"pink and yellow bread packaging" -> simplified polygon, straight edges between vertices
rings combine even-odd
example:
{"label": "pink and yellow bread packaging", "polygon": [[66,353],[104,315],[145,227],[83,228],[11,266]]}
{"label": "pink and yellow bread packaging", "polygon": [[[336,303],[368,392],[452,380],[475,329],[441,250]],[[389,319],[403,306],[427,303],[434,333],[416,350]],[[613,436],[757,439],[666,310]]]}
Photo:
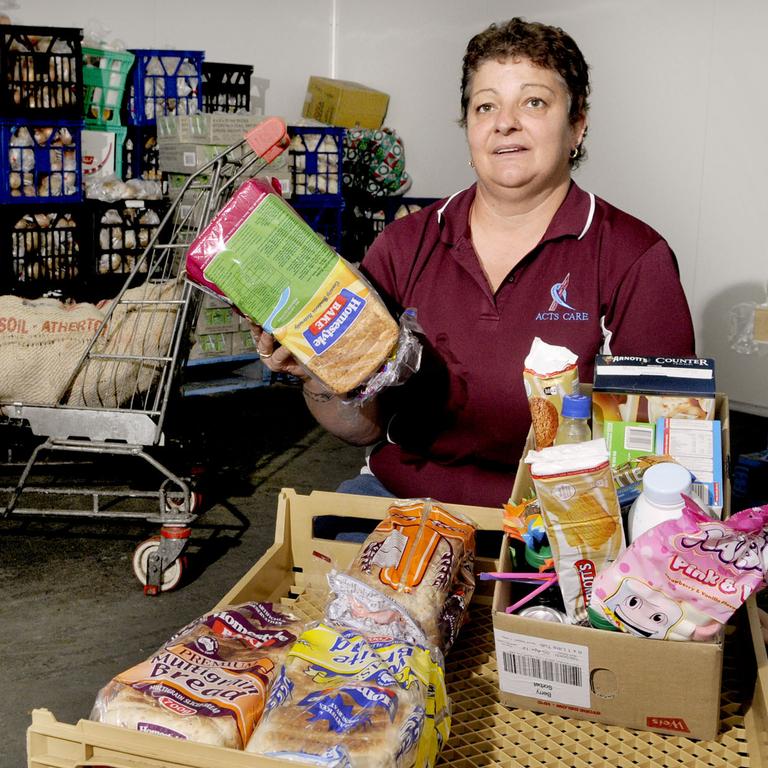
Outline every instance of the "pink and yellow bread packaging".
{"label": "pink and yellow bread packaging", "polygon": [[712,640],[734,612],[754,592],[764,587],[768,568],[768,506],[748,508],[723,521],[711,519],[691,500],[686,498],[681,517],[661,523],[639,536],[610,567],[599,573],[593,585],[589,614],[593,626],[620,630],[637,636],[660,639],[703,641]]}
{"label": "pink and yellow bread packaging", "polygon": [[376,373],[393,352],[398,341],[399,327],[369,283],[330,247],[264,180],[250,179],[245,181],[189,248],[186,259],[187,276],[193,282],[228,299],[245,315],[274,335],[304,366],[333,392],[343,394],[355,389]]}

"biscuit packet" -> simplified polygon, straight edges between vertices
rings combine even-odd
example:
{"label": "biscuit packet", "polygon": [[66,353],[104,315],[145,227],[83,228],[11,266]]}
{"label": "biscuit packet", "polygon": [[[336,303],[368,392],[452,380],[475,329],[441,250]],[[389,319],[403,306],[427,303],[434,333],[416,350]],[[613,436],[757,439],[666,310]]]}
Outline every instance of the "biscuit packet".
{"label": "biscuit packet", "polygon": [[247,179],[189,247],[186,257],[187,278],[194,284],[227,300],[248,318],[274,335],[315,378],[334,394],[345,395],[361,387],[384,368],[389,373],[374,387],[365,387],[366,399],[384,387],[403,382],[418,366],[420,345],[409,322],[397,323],[369,282],[327,244],[269,184],[259,179]]}
{"label": "biscuit packet", "polygon": [[565,347],[547,344],[540,337],[535,337],[530,350],[524,362],[523,379],[531,413],[535,444],[538,450],[552,445],[558,430],[563,396],[567,394],[577,394],[579,390],[579,381],[576,355]]}
{"label": "biscuit packet", "polygon": [[611,564],[625,548],[620,508],[611,471],[606,443],[603,438],[581,443],[556,446],[528,453],[524,461],[531,465],[531,473],[553,556],[566,612],[571,622],[580,624],[586,620],[592,585],[596,575]]}

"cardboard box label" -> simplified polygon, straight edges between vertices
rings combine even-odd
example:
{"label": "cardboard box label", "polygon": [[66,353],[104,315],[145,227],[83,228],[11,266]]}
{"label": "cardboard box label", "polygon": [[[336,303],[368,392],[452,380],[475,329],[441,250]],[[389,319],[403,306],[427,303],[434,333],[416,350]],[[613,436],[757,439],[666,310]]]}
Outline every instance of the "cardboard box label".
{"label": "cardboard box label", "polygon": [[500,690],[518,695],[585,708],[590,708],[589,669],[589,647],[509,632],[496,628],[495,635]]}

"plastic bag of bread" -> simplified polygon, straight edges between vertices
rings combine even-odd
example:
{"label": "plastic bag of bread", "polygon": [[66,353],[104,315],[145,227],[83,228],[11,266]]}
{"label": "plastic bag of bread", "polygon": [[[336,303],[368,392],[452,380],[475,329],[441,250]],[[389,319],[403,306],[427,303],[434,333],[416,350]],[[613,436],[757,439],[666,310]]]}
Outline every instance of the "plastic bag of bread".
{"label": "plastic bag of bread", "polygon": [[401,643],[390,638],[366,638],[352,630],[321,624],[305,630],[291,650],[271,690],[263,718],[247,745],[246,750],[263,755],[330,767],[357,768],[404,768],[433,765],[440,748],[448,736],[450,720],[442,667],[425,648]]}
{"label": "plastic bag of bread", "polygon": [[385,366],[397,370],[383,384],[400,383],[418,364],[420,345],[409,326],[396,322],[369,283],[330,247],[266,182],[258,179],[247,179],[188,249],[186,260],[188,278],[198,285],[225,297],[241,312],[276,337],[329,390],[341,396],[356,390]]}
{"label": "plastic bag of bread", "polygon": [[356,628],[367,634],[380,633],[400,638],[406,641],[438,648],[444,653],[451,647],[463,622],[475,586],[474,563],[476,525],[465,517],[452,512],[431,499],[395,501],[389,508],[387,516],[366,539],[353,563],[345,572],[331,571],[328,578],[333,596],[326,609],[326,617],[333,622]]}
{"label": "plastic bag of bread", "polygon": [[301,623],[292,615],[278,611],[268,603],[247,603],[207,614],[180,631],[149,658],[113,678],[98,694],[91,716],[93,720],[134,730],[242,750],[262,714],[270,684],[281,666],[287,652],[303,628]]}

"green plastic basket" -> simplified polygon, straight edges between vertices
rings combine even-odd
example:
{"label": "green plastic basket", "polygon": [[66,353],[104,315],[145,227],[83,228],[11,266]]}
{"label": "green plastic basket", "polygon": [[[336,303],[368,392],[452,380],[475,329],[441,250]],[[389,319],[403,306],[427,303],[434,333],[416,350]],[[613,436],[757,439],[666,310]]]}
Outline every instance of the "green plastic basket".
{"label": "green plastic basket", "polygon": [[95,48],[82,47],[83,65],[83,112],[87,127],[96,128],[121,125],[121,106],[128,75],[135,58],[132,53],[125,51],[113,51]]}

